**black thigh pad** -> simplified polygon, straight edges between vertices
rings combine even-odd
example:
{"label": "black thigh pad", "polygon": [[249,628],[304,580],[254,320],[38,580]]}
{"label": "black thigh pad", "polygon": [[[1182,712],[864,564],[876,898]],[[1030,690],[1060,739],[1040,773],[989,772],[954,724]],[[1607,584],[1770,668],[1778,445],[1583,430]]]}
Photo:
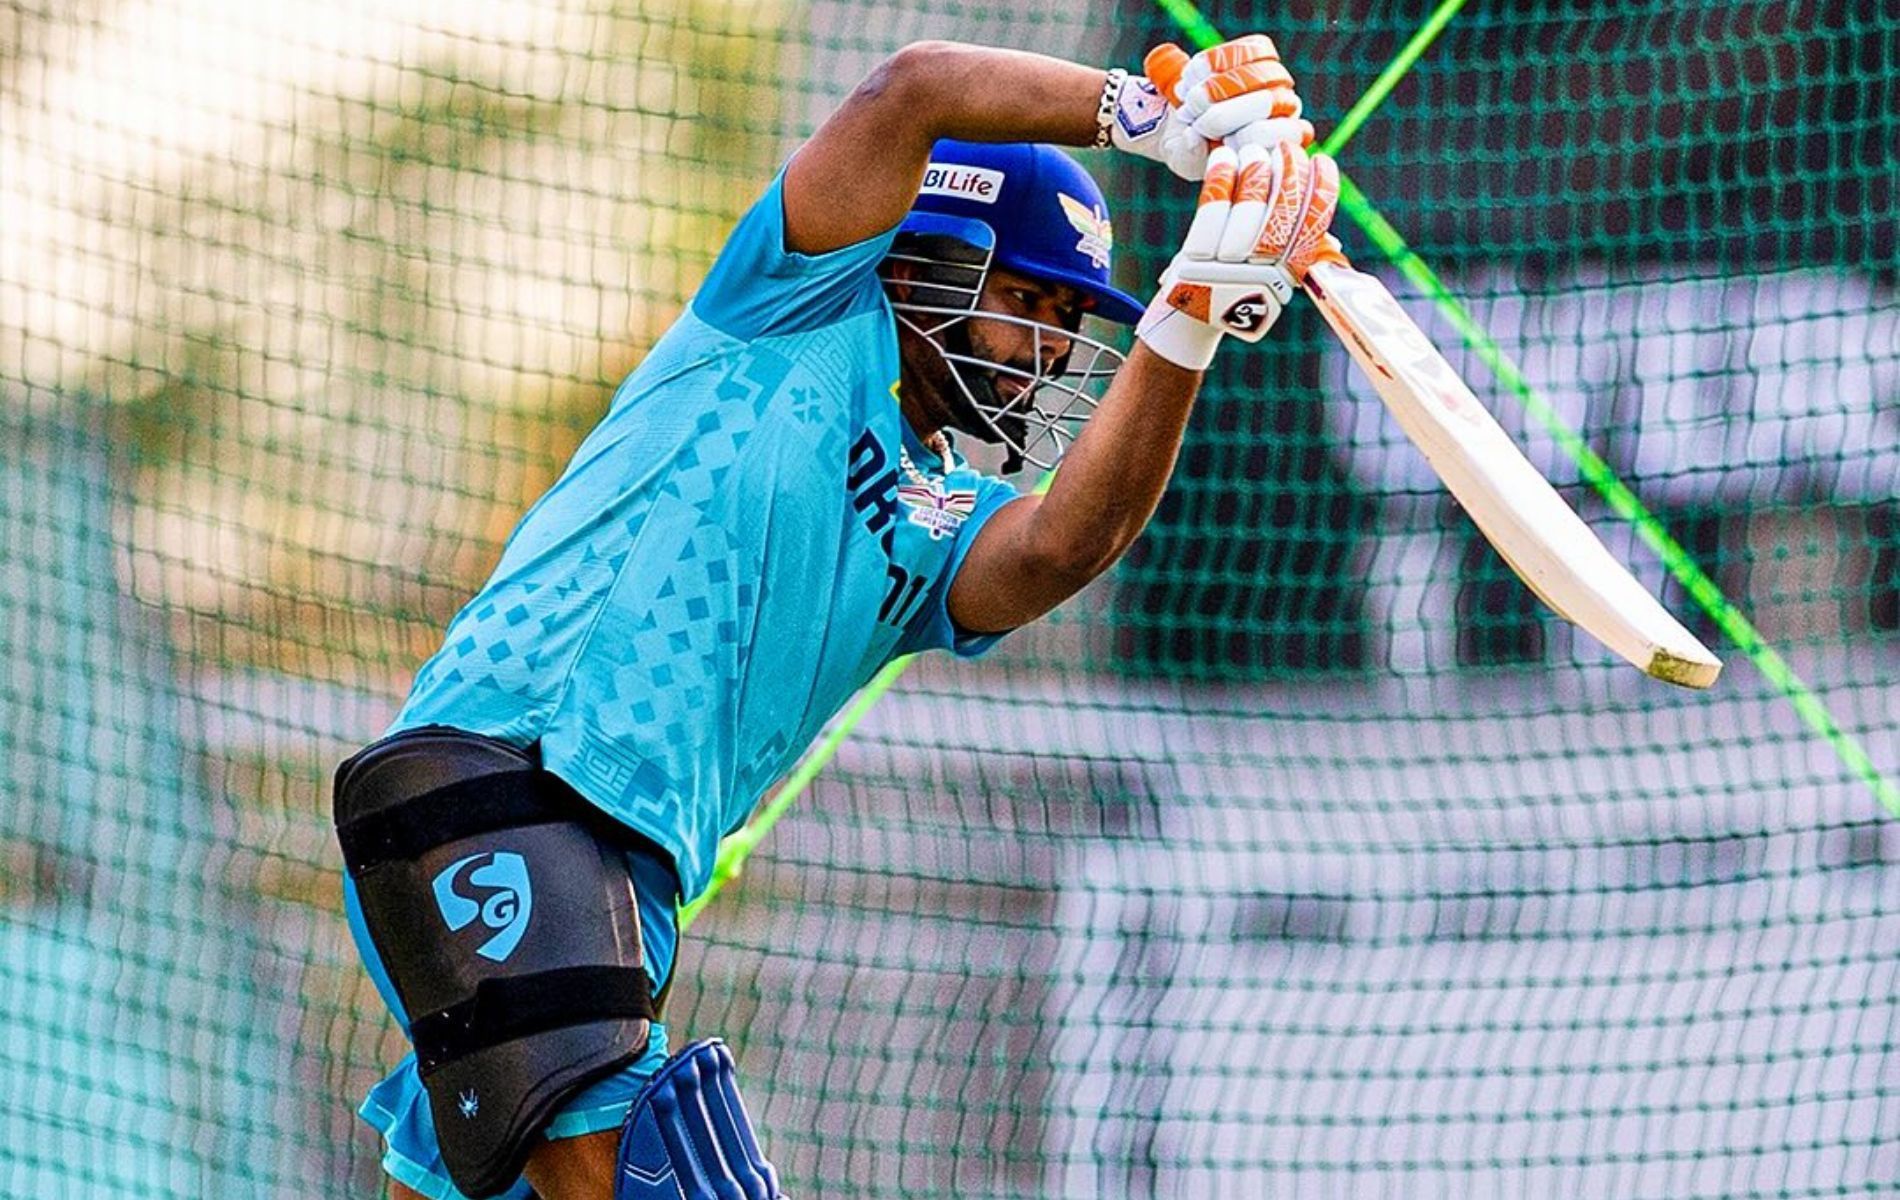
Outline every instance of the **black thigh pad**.
{"label": "black thigh pad", "polygon": [[641,1055],[657,1015],[644,965],[637,911],[623,844],[602,836],[601,815],[527,753],[498,741],[439,726],[385,738],[351,758],[338,771],[334,804],[338,835],[370,938],[406,1013],[444,1162],[459,1191],[476,1198],[495,1195],[515,1181],[546,1123],[565,1099]]}

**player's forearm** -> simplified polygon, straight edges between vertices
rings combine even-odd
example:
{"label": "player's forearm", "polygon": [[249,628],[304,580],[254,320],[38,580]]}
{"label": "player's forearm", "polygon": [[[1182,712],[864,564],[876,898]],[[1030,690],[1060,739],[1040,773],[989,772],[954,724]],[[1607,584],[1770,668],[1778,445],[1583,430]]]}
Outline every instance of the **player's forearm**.
{"label": "player's forearm", "polygon": [[1108,568],[1132,543],[1152,515],[1172,470],[1200,377],[1137,345],[1074,445],[1068,451],[1047,495],[1019,498],[987,521],[951,587],[948,610],[961,628],[979,633],[1014,629],[1050,611]]}
{"label": "player's forearm", "polygon": [[1107,569],[1127,550],[1152,516],[1171,475],[1201,376],[1165,360],[1138,342],[1064,460],[1035,514],[1032,539],[1066,573],[1080,576],[1083,582]]}
{"label": "player's forearm", "polygon": [[898,122],[909,125],[925,145],[945,137],[971,141],[1020,141],[1085,146],[1095,142],[1099,104],[1106,77],[1105,70],[1034,53],[949,42],[919,42],[900,50],[886,65],[901,81],[903,111],[893,114]]}

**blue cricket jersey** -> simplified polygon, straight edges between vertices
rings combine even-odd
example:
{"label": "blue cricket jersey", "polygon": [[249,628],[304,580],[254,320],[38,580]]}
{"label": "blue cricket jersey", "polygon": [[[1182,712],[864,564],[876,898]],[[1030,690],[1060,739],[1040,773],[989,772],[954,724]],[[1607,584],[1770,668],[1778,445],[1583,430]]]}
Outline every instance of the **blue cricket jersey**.
{"label": "blue cricket jersey", "polygon": [[926,451],[900,414],[896,393],[901,372],[894,317],[875,272],[896,231],[818,256],[788,252],[783,239],[782,173],[740,223],[691,305],[620,389],[561,477],[517,525],[490,580],[449,625],[443,647],[422,666],[392,730],[441,723],[542,749],[544,764],[601,808],[671,852],[689,902],[708,884],[720,837],[741,824],[766,788],[788,769],[836,710],[893,656],[932,647],[977,655],[997,640],[955,630],[946,608],[950,582],[983,523],[1017,493],[1007,484]]}

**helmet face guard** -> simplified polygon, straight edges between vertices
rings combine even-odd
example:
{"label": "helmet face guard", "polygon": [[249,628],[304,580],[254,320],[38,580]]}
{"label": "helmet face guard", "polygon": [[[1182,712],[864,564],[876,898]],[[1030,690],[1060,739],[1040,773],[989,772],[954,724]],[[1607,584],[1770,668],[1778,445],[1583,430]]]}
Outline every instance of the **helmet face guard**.
{"label": "helmet face guard", "polygon": [[[903,299],[893,291],[890,299],[899,321],[930,344],[942,358],[956,390],[950,399],[954,428],[1007,449],[1004,471],[1016,471],[1025,461],[1045,470],[1054,466],[1124,360],[1122,351],[1085,333],[1006,313],[981,310],[980,299],[995,259],[995,233],[982,221],[913,212],[904,225],[905,234],[880,266],[889,287],[894,281],[888,265],[900,262],[912,264]],[[968,322],[974,319],[1019,327],[1029,331],[1033,365],[1028,367],[983,356],[974,345]],[[1069,345],[1059,356],[1049,352],[1058,340]]]}
{"label": "helmet face guard", "polygon": [[[1122,324],[1135,325],[1144,306],[1112,285],[1109,266],[1114,234],[1099,186],[1080,164],[1056,147],[1029,143],[974,143],[941,138],[934,146],[916,199],[881,270],[892,284],[890,264],[910,263],[901,287],[888,288],[899,321],[934,346],[954,382],[949,398],[953,427],[1009,449],[1005,470],[1017,470],[1026,460],[1046,469],[1058,459],[1124,359],[1122,353],[1096,337],[981,307],[984,284],[997,266],[1047,285],[1064,285],[1086,297],[1092,315]],[[973,320],[1027,329],[1035,358],[1026,366],[980,354]],[[1066,342],[1068,351],[1052,355],[1055,342]]]}

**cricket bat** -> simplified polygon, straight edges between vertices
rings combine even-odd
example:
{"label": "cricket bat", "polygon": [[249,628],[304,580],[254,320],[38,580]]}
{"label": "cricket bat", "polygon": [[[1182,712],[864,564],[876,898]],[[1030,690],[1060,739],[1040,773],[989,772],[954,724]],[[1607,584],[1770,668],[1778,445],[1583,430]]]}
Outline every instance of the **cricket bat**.
{"label": "cricket bat", "polygon": [[1305,275],[1304,288],[1396,420],[1493,547],[1542,602],[1650,676],[1688,688],[1706,688],[1716,682],[1722,663],[1633,577],[1532,464],[1378,279],[1337,261],[1319,261]]}

